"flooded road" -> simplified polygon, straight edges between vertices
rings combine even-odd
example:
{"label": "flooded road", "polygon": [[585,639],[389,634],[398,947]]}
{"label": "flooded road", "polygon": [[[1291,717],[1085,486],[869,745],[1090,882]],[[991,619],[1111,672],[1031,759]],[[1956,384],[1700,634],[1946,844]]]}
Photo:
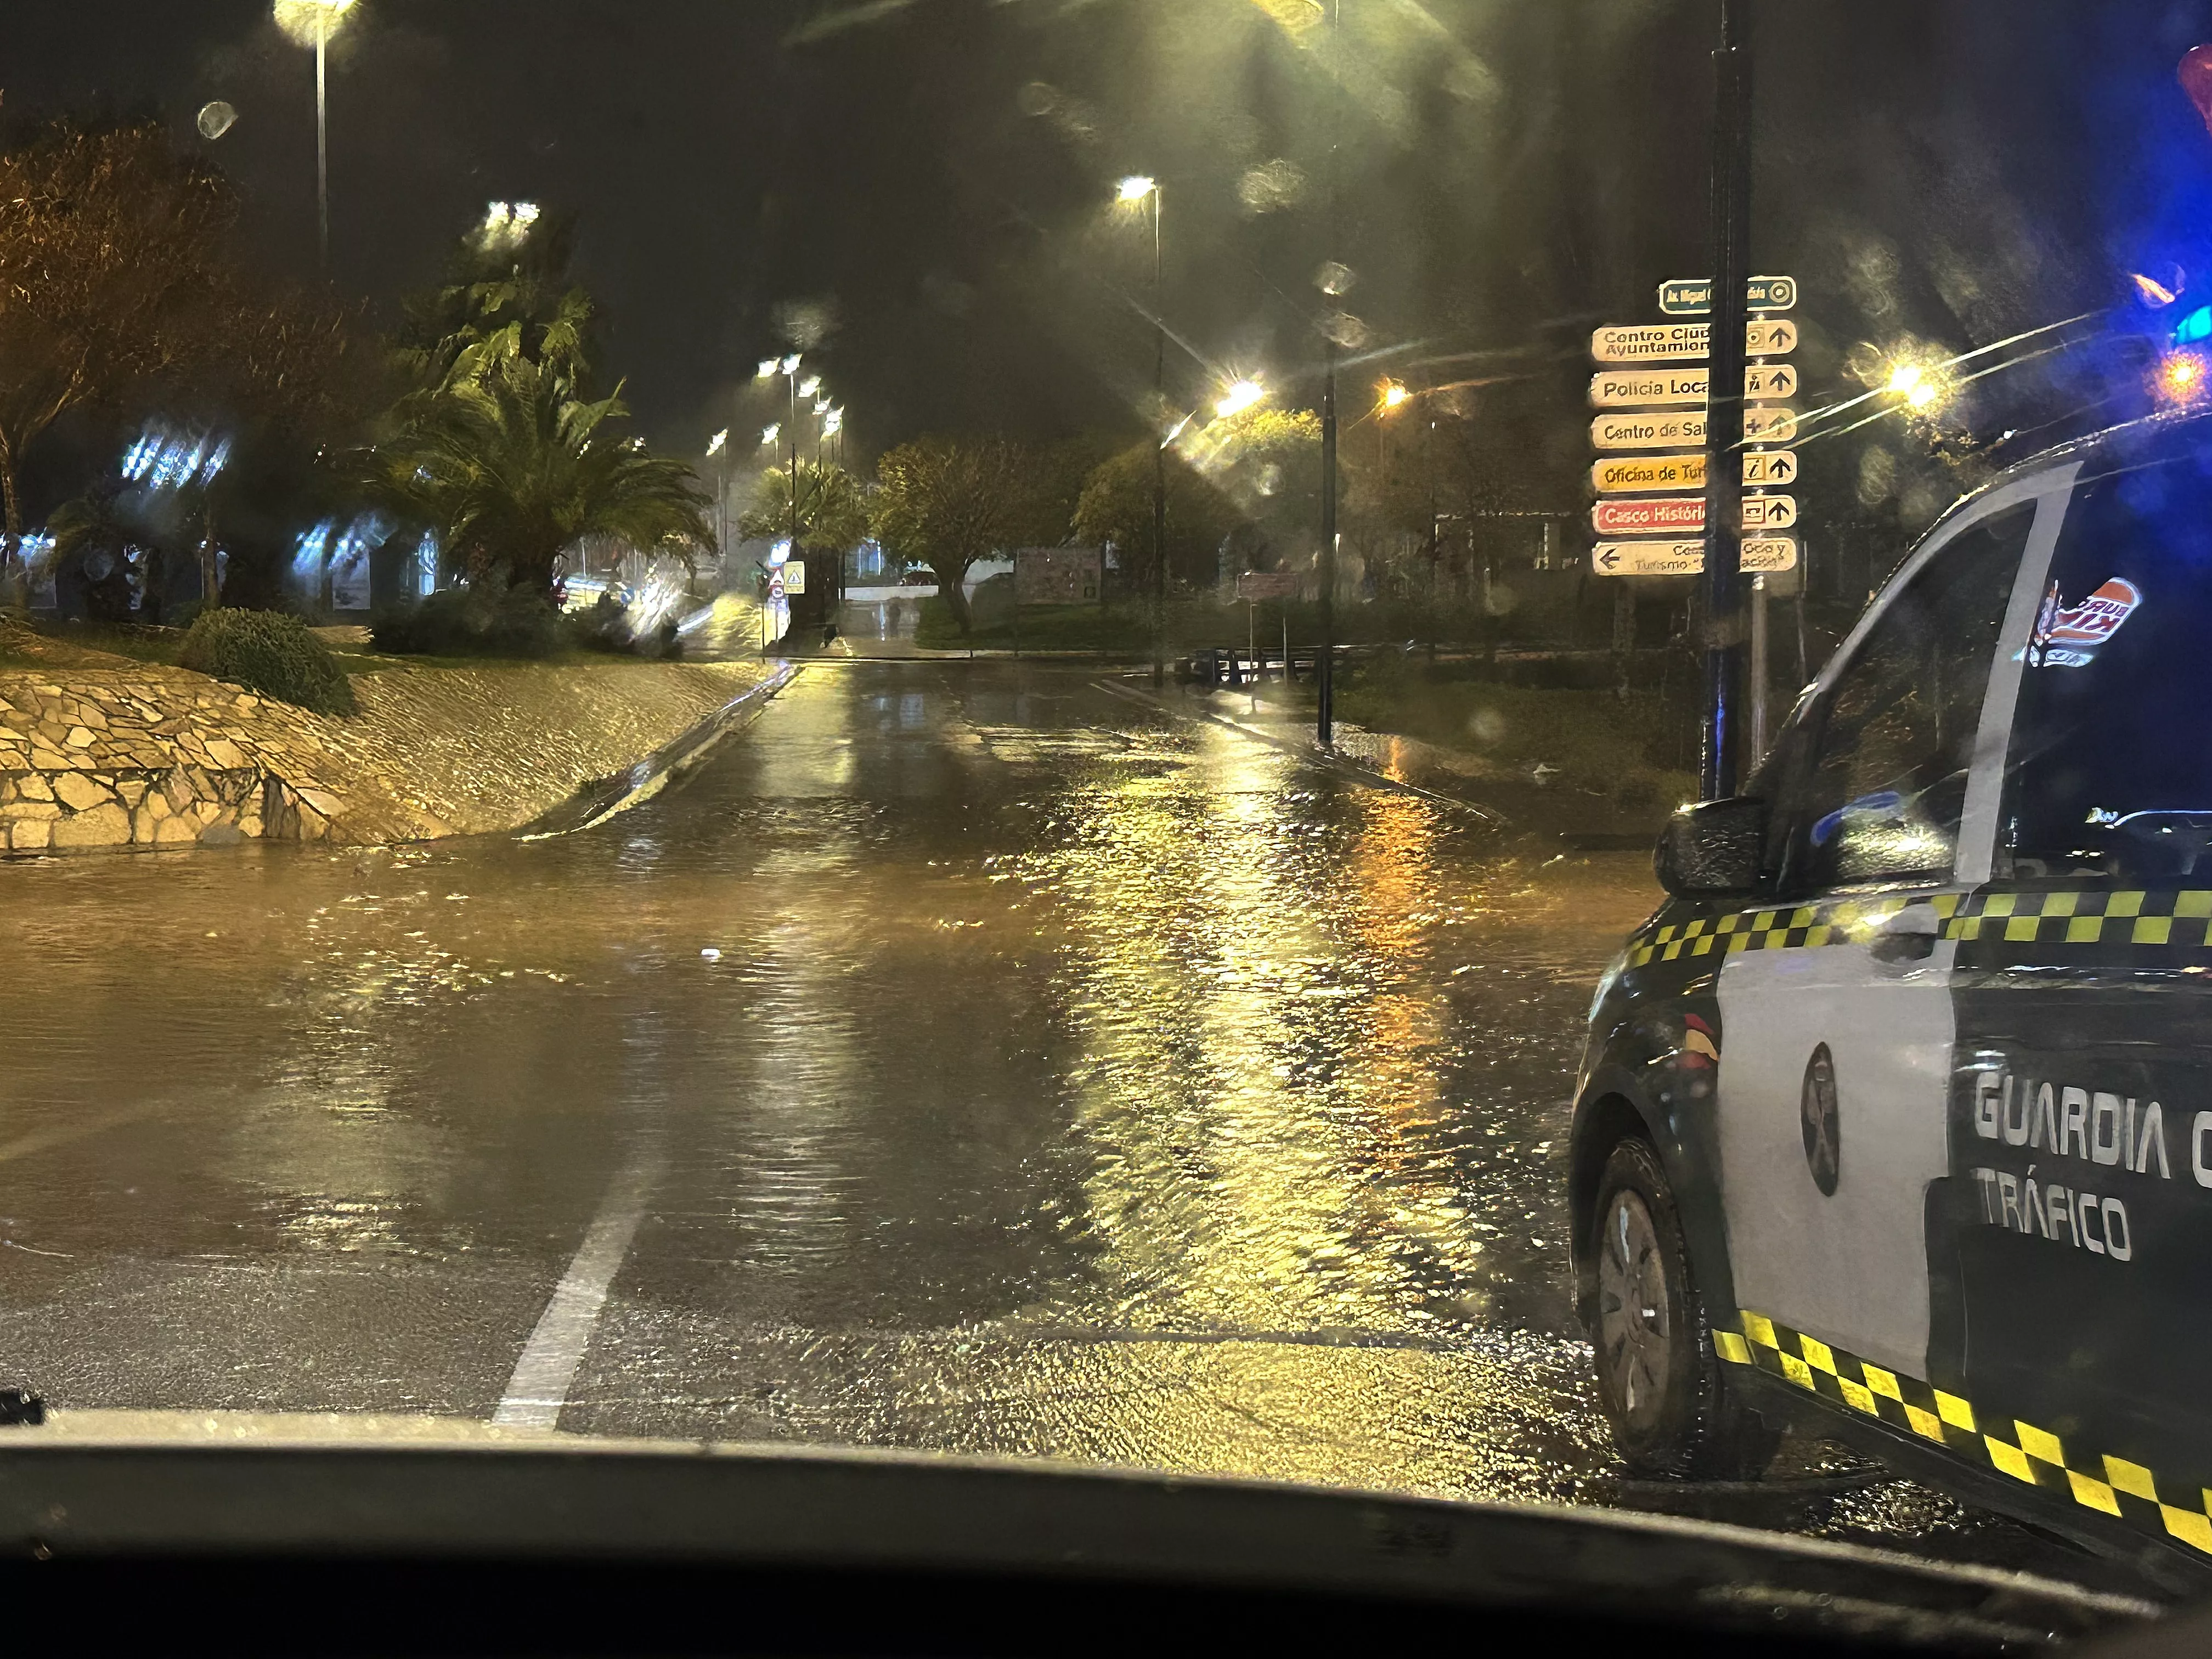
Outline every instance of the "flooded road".
{"label": "flooded road", "polygon": [[[1613,1502],[1620,1493],[1566,1294],[1562,1168],[1571,1076],[1592,981],[1654,897],[1646,854],[1531,851],[1437,801],[1367,787],[1218,726],[1170,719],[1108,694],[1090,668],[919,661],[815,664],[686,782],[588,832],[372,852],[282,848],[0,864],[0,950],[12,969],[15,1036],[0,1080],[0,1364],[59,1405],[420,1411],[554,1423],[572,1431],[896,1445],[1118,1462],[1510,1499]],[[1791,1523],[2002,1559],[2010,1533],[1914,1489],[1883,1485]]]}

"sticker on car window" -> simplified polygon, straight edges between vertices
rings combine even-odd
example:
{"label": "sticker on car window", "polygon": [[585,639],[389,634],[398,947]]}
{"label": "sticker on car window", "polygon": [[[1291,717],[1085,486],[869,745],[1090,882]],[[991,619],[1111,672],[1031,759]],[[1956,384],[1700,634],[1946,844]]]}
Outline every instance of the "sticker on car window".
{"label": "sticker on car window", "polygon": [[2110,640],[2143,600],[2141,590],[2130,580],[2114,576],[2073,606],[2061,606],[2058,586],[2054,582],[2044,600],[2028,653],[2029,664],[2035,666],[2083,666],[2094,661],[2098,649]]}

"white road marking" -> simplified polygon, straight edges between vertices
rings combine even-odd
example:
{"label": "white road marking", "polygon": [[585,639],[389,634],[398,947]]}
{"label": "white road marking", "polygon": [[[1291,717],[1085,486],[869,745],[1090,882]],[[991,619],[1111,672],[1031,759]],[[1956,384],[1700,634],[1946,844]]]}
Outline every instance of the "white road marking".
{"label": "white road marking", "polygon": [[555,1427],[615,1278],[645,1215],[646,1201],[659,1171],[641,1166],[617,1179],[539,1319],[515,1367],[491,1421],[505,1425]]}

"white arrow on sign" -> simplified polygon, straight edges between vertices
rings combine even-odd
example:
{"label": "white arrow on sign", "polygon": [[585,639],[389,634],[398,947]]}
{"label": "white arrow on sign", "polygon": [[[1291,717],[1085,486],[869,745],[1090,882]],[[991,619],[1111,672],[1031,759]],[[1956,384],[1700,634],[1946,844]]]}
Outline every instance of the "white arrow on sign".
{"label": "white arrow on sign", "polygon": [[[1632,408],[1661,405],[1703,405],[1706,401],[1709,377],[1706,368],[1607,369],[1592,376],[1589,401],[1594,408]],[[1746,398],[1756,401],[1779,400],[1795,396],[1799,384],[1796,368],[1789,364],[1747,365],[1745,378]]]}
{"label": "white arrow on sign", "polygon": [[[1703,323],[1665,323],[1652,325],[1613,325],[1595,329],[1591,338],[1593,359],[1602,363],[1643,363],[1705,359],[1710,354],[1709,326]],[[1746,351],[1751,356],[1784,356],[1797,349],[1799,331],[1792,320],[1781,319],[1754,320],[1746,325]]]}
{"label": "white arrow on sign", "polygon": [[1747,485],[1779,484],[1795,482],[1800,471],[1797,457],[1794,451],[1787,449],[1747,451],[1744,455],[1743,482]]}
{"label": "white arrow on sign", "polygon": [[[1598,543],[1592,550],[1592,573],[1607,577],[1701,574],[1704,566],[1704,544],[1701,540],[1656,540]],[[1745,539],[1741,544],[1741,569],[1752,574],[1770,574],[1795,568],[1798,557],[1795,538],[1778,536]]]}

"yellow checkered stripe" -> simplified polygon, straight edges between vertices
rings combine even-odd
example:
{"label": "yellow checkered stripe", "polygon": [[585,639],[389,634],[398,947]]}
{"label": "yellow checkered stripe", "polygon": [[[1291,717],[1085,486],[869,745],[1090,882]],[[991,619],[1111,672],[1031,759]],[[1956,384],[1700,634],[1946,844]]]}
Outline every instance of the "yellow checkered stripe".
{"label": "yellow checkered stripe", "polygon": [[2212,1490],[2160,1485],[2150,1468],[2125,1459],[2068,1448],[2058,1435],[2020,1419],[1995,1418],[1955,1395],[1859,1358],[1750,1310],[1741,1310],[1741,1330],[1714,1330],[1716,1349],[1724,1361],[1758,1368],[1865,1416],[1873,1417],[2025,1484],[2067,1492],[2075,1503],[2212,1554]]}
{"label": "yellow checkered stripe", "polygon": [[[1942,936],[1967,943],[2157,946],[2212,949],[2212,889],[2160,891],[1988,891],[1937,894],[1928,899],[1942,921]],[[1868,940],[1911,899],[1893,896],[1745,911],[1668,925],[1634,942],[1629,955],[1632,967],[1758,950],[1806,948]]]}

